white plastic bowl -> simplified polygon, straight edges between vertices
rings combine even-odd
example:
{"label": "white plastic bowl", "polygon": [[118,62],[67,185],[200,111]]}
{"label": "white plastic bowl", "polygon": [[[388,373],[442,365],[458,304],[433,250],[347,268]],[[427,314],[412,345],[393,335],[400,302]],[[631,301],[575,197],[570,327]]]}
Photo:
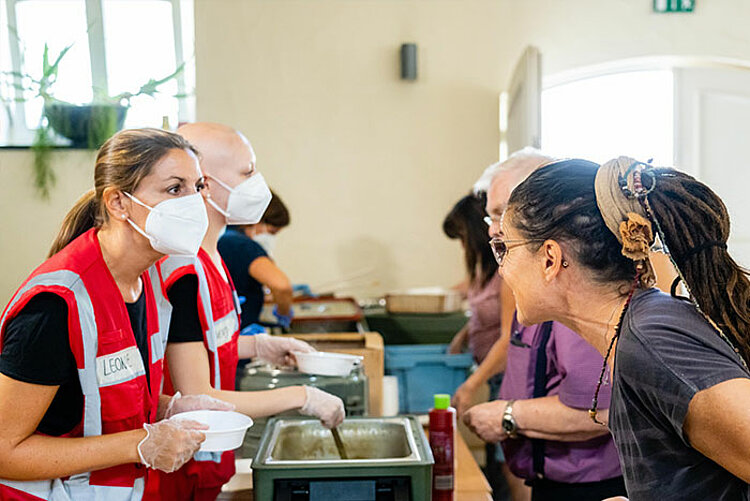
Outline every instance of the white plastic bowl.
{"label": "white plastic bowl", "polygon": [[246,430],[253,425],[253,419],[243,414],[232,411],[202,410],[197,410],[180,413],[172,416],[170,420],[193,420],[208,425],[209,430],[202,430],[206,437],[199,450],[209,452],[221,452],[236,449],[242,445]]}
{"label": "white plastic bowl", "polygon": [[361,362],[364,357],[340,353],[328,352],[305,352],[293,351],[299,371],[310,374],[328,376],[348,376],[356,363]]}

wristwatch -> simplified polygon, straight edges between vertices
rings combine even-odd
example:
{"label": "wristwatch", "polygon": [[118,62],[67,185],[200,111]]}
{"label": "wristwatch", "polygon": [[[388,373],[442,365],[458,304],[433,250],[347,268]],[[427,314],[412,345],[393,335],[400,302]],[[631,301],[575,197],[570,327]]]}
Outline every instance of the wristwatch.
{"label": "wristwatch", "polygon": [[506,405],[502,418],[502,428],[509,438],[517,438],[517,424],[513,416],[513,405],[515,402],[515,400],[509,400]]}

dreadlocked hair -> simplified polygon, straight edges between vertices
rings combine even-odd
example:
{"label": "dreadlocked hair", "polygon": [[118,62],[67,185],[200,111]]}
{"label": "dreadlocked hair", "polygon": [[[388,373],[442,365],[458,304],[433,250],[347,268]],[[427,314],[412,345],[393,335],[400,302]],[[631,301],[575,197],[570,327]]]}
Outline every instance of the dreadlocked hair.
{"label": "dreadlocked hair", "polygon": [[[750,362],[750,283],[748,271],[739,266],[726,250],[726,245],[730,232],[730,219],[725,204],[709,187],[687,174],[668,168],[654,168],[653,172],[656,176],[656,188],[647,196],[652,215],[662,230],[666,246],[699,307],[732,342],[746,362]],[[716,245],[705,245],[711,241]],[[700,247],[699,253],[694,251]]]}

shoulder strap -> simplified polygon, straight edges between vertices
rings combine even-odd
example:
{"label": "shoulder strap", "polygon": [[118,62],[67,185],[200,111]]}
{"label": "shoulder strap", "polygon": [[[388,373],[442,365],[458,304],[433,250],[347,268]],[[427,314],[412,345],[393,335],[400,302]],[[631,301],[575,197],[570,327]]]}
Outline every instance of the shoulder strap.
{"label": "shoulder strap", "polygon": [[[547,354],[546,349],[552,330],[553,322],[549,321],[542,324],[539,345],[537,349],[534,378],[534,383],[533,398],[538,398],[546,396],[547,392]],[[545,445],[544,440],[540,439],[532,439],[532,451],[533,469],[538,478],[544,478]]]}

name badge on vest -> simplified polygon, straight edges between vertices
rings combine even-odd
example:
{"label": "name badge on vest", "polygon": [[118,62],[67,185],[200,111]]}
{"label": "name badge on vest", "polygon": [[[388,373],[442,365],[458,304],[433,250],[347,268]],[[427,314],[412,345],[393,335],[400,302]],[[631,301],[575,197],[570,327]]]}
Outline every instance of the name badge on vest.
{"label": "name badge on vest", "polygon": [[237,330],[239,325],[236,313],[233,311],[224,317],[216,321],[214,325],[214,330],[217,347],[221,346],[232,340],[233,335]]}
{"label": "name badge on vest", "polygon": [[136,346],[133,346],[114,353],[100,356],[96,358],[97,368],[97,377],[100,386],[108,386],[121,383],[132,379],[146,373],[140,353]]}

